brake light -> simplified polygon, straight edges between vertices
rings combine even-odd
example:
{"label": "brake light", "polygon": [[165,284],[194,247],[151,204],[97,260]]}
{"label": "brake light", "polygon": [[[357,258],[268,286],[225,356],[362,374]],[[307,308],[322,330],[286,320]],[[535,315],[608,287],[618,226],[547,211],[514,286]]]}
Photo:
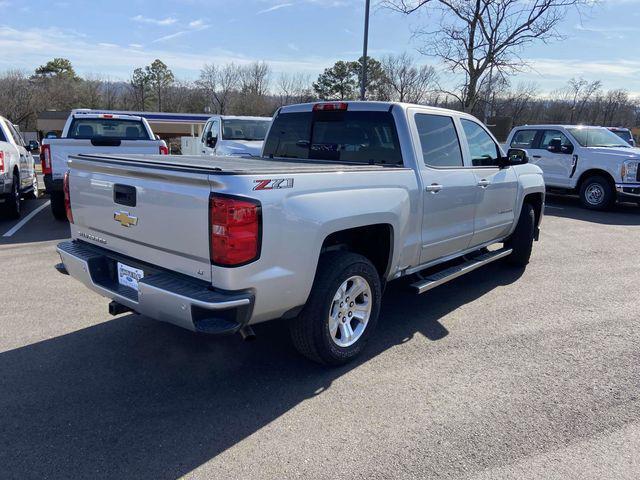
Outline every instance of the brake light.
{"label": "brake light", "polygon": [[313,105],[313,111],[346,111],[348,108],[348,103],[344,102],[334,102],[330,103],[318,103]]}
{"label": "brake light", "polygon": [[99,117],[107,119],[112,119],[114,116],[111,114],[104,114]]}
{"label": "brake light", "polygon": [[42,174],[52,174],[51,160],[51,156],[50,145],[42,145],[41,148],[40,157],[42,169]]}
{"label": "brake light", "polygon": [[212,264],[228,267],[240,266],[249,263],[258,259],[260,254],[261,232],[261,207],[260,202],[256,200],[219,194],[212,194],[209,201],[210,229],[210,258]]}
{"label": "brake light", "polygon": [[163,145],[160,145],[159,150],[160,155],[168,155],[169,153],[168,147]]}
{"label": "brake light", "polygon": [[4,152],[2,151],[0,151],[0,173],[4,173],[5,169],[4,158]]}
{"label": "brake light", "polygon": [[64,197],[64,202],[66,214],[67,218],[70,223],[74,223],[74,221],[71,206],[70,198],[69,177],[69,170],[64,175],[63,185]]}

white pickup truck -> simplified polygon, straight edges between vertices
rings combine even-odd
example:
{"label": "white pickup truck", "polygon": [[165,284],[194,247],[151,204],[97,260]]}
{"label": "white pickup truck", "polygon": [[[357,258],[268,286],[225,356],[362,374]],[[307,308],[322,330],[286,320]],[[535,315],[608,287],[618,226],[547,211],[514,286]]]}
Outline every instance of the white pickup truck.
{"label": "white pickup truck", "polygon": [[0,205],[3,209],[5,214],[11,218],[19,218],[21,213],[21,196],[38,197],[38,186],[37,177],[34,166],[34,162],[31,152],[39,149],[36,141],[25,143],[17,128],[11,122],[4,117],[0,117]]}
{"label": "white pickup truck", "polygon": [[46,191],[50,196],[53,215],[60,220],[66,219],[63,191],[63,177],[67,169],[67,160],[71,155],[81,153],[134,154],[168,154],[168,148],[163,140],[156,139],[146,119],[138,116],[94,113],[90,110],[73,110],[68,118],[63,129],[61,138],[45,138],[42,142],[40,156]]}
{"label": "white pickup truck", "polygon": [[342,364],[360,353],[375,329],[385,282],[414,275],[413,289],[420,294],[489,263],[504,258],[521,268],[528,263],[543,213],[545,189],[540,168],[527,164],[524,150],[512,150],[505,156],[488,130],[472,116],[448,110],[387,102],[322,103],[285,106],[276,113],[264,145],[263,158],[180,156],[132,158],[119,155],[72,155],[65,183],[67,214],[71,222],[72,239],[57,246],[62,262],[56,267],[112,301],[108,310],[113,314],[133,311],[198,332],[252,334],[251,324],[279,318],[289,319],[293,342],[301,353],[323,364]]}
{"label": "white pickup truck", "polygon": [[263,142],[272,120],[270,117],[224,116],[218,115],[210,118],[206,123],[198,146],[199,150],[198,154],[220,156],[260,156],[262,150]]}
{"label": "white pickup truck", "polygon": [[508,138],[506,146],[527,150],[531,162],[542,168],[546,186],[550,189],[561,192],[577,193],[583,205],[588,209],[603,210],[612,206],[616,199],[640,203],[640,149],[631,147],[626,141],[605,127],[550,125],[528,125],[514,128]]}

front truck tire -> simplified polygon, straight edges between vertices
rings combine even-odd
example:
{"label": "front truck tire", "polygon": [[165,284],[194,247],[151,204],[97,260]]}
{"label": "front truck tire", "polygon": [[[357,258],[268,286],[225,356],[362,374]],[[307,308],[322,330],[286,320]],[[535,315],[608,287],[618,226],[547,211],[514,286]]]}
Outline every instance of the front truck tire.
{"label": "front truck tire", "polygon": [[582,204],[585,208],[593,210],[606,210],[612,207],[616,199],[616,193],[614,188],[610,182],[604,177],[600,175],[592,175],[585,179],[582,183],[579,190],[579,197]]}
{"label": "front truck tire", "polygon": [[54,217],[58,220],[63,221],[67,220],[64,198],[64,193],[56,191],[51,193],[50,197],[51,205],[51,209]]}
{"label": "front truck tire", "polygon": [[290,331],[293,344],[300,353],[310,359],[321,364],[335,366],[344,364],[352,360],[362,352],[376,327],[381,303],[381,281],[377,271],[373,265],[366,257],[348,252],[331,252],[321,255],[313,287],[307,302],[301,313],[290,324]]}
{"label": "front truck tire", "polygon": [[516,227],[512,235],[506,243],[505,241],[505,246],[514,250],[507,258],[507,262],[518,267],[525,267],[529,262],[532,250],[535,232],[535,212],[533,206],[528,203],[524,203],[522,207],[519,219]]}

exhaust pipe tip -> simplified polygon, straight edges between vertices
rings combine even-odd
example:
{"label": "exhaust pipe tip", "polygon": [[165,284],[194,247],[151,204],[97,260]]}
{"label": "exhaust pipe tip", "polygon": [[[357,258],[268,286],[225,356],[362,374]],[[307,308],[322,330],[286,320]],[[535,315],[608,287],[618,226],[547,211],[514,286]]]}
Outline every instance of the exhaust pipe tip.
{"label": "exhaust pipe tip", "polygon": [[248,326],[243,326],[239,331],[239,333],[243,341],[251,341],[255,340],[256,336],[255,333],[251,327],[247,325]]}

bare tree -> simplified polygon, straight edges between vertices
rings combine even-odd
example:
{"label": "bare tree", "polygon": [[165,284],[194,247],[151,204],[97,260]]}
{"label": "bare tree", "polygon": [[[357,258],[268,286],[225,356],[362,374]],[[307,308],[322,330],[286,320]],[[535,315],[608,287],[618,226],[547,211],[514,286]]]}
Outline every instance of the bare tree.
{"label": "bare tree", "polygon": [[589,82],[583,78],[577,79],[573,78],[569,80],[567,89],[571,100],[570,115],[569,122],[573,124],[582,120],[584,111],[587,104],[601,89],[602,85],[601,81],[595,81]]}
{"label": "bare tree", "polygon": [[441,59],[452,73],[461,74],[464,78],[457,92],[446,92],[458,98],[464,111],[474,111],[479,99],[479,92],[492,74],[506,76],[527,66],[527,61],[520,56],[523,46],[538,41],[545,42],[561,38],[556,28],[563,19],[567,10],[571,7],[588,4],[589,0],[383,0],[382,5],[407,15],[426,8],[441,14],[436,29],[423,28],[416,31],[414,35],[426,41],[420,52]]}
{"label": "bare tree", "polygon": [[269,92],[270,68],[266,62],[256,62],[240,67],[239,74],[240,90],[236,99],[235,108],[239,114],[247,115],[251,114],[256,115],[267,115],[272,113],[273,105],[268,101],[267,96]]}
{"label": "bare tree", "polygon": [[5,73],[0,79],[0,114],[8,118],[16,124],[31,125],[35,122],[36,97],[32,82],[28,78],[24,72],[17,70],[12,70]]}
{"label": "bare tree", "polygon": [[406,53],[398,55],[388,55],[382,59],[382,67],[385,73],[387,85],[391,92],[391,98],[395,99],[401,102],[416,103],[421,103],[426,97],[429,91],[435,87],[437,76],[434,68],[426,65],[418,67],[411,56]]}
{"label": "bare tree", "polygon": [[298,73],[291,74],[283,73],[278,77],[277,84],[277,92],[280,106],[296,103],[303,103],[311,100],[315,97],[312,92],[311,81],[309,75]]}
{"label": "bare tree", "polygon": [[229,63],[221,67],[211,64],[205,64],[200,72],[200,76],[196,83],[203,91],[207,98],[207,105],[211,110],[212,113],[218,113],[223,115],[227,112],[233,92],[239,88],[239,84],[240,74],[238,66],[233,63]]}

